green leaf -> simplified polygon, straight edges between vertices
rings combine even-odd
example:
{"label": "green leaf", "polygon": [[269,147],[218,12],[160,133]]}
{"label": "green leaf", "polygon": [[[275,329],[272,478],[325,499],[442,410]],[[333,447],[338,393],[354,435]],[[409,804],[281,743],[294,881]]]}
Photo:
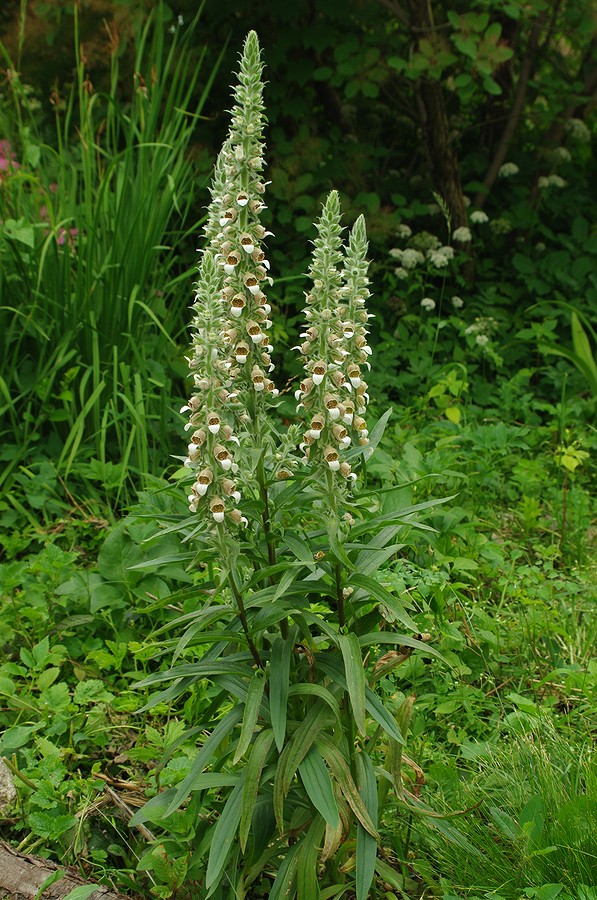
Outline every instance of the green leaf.
{"label": "green leaf", "polygon": [[405,626],[417,634],[419,630],[417,625],[403,607],[401,603],[385,588],[375,580],[359,573],[355,573],[350,575],[348,583],[352,586],[358,587],[364,590],[373,598],[389,610],[389,612]]}
{"label": "green leaf", "polygon": [[194,783],[203,770],[211,761],[220,745],[242,718],[242,707],[238,706],[228,712],[224,718],[220,721],[206,741],[201,750],[195,759],[188,774],[180,785],[173,800],[165,813],[166,817],[178,809],[194,788]]}
{"label": "green leaf", "polygon": [[84,885],[80,885],[76,887],[66,895],[64,896],[63,900],[86,900],[94,893],[99,890],[99,886],[96,884],[86,884]]}
{"label": "green leaf", "polygon": [[284,639],[278,636],[272,647],[270,662],[270,712],[273,731],[277,749],[281,752],[285,740],[288,698],[290,665],[294,642],[291,638]]}
{"label": "green leaf", "polygon": [[269,900],[287,900],[287,898],[294,897],[293,887],[296,878],[297,868],[297,857],[302,845],[302,841],[297,841],[285,854],[269,894]]}
{"label": "green leaf", "polygon": [[594,358],[587,333],[584,331],[577,313],[573,311],[571,317],[571,324],[573,345],[575,353],[579,359],[583,362],[584,366],[589,374],[588,378],[592,393],[597,397],[597,364]]}
{"label": "green leaf", "polygon": [[295,731],[288,745],[289,751],[283,778],[283,787],[284,797],[288,792],[292,780],[300,764],[309,751],[317,736],[329,719],[329,711],[326,704],[318,700],[310,709],[302,722]]}
{"label": "green leaf", "polygon": [[508,814],[502,810],[496,807],[489,807],[489,814],[502,833],[508,838],[513,841],[517,841],[520,836],[520,831],[518,826],[514,819]]}
{"label": "green leaf", "polygon": [[303,695],[308,696],[315,696],[319,697],[327,703],[339,722],[341,716],[341,712],[339,704],[337,700],[331,692],[326,688],[318,684],[300,683],[291,686],[289,689],[289,696]]}
{"label": "green leaf", "polygon": [[320,754],[315,747],[312,747],[299,767],[299,772],[308,796],[314,806],[332,828],[339,828],[340,820],[332,782],[328,769]]}
{"label": "green leaf", "polygon": [[346,676],[347,686],[356,725],[361,735],[366,737],[365,706],[365,687],[366,683],[364,667],[358,637],[353,633],[343,635],[339,634],[337,640],[342,654]]}
{"label": "green leaf", "polygon": [[325,828],[325,822],[317,816],[310,826],[301,844],[301,848],[297,857],[297,899],[302,900],[319,900],[320,894],[318,882],[318,863],[321,841]]}
{"label": "green leaf", "polygon": [[137,687],[144,687],[164,681],[190,677],[195,681],[215,675],[228,674],[246,675],[248,671],[253,671],[247,668],[247,662],[252,661],[251,653],[239,653],[218,660],[210,659],[178,666],[166,671],[153,673],[137,683]]}
{"label": "green leaf", "polygon": [[53,812],[34,811],[29,814],[28,820],[28,824],[33,834],[46,839],[55,840],[59,838],[78,824],[78,820],[74,815],[66,814],[53,814]]}
{"label": "green leaf", "polygon": [[372,428],[369,435],[369,442],[363,447],[362,454],[364,459],[367,460],[371,457],[379,444],[384,434],[388,422],[394,410],[390,407],[379,419]]}
{"label": "green leaf", "polygon": [[251,825],[257,797],[262,770],[274,738],[273,731],[269,730],[260,733],[256,738],[245,769],[245,777],[242,800],[242,806],[239,835],[240,846],[244,854]]}
{"label": "green leaf", "polygon": [[[379,698],[370,688],[366,686],[365,695],[365,709],[382,727],[390,737],[404,745],[404,739],[394,717],[383,705]],[[333,661],[331,657],[324,658],[320,653],[317,658],[317,667],[331,678],[345,690],[347,690],[346,679],[338,661]]]}
{"label": "green leaf", "polygon": [[[367,900],[373,879],[377,854],[377,840],[358,822],[357,827],[356,873],[356,890],[357,900]],[[356,765],[359,793],[364,804],[370,815],[373,825],[377,827],[378,813],[378,803],[377,780],[373,766],[369,756],[365,752],[356,753]]]}
{"label": "green leaf", "polygon": [[245,776],[245,770],[240,775],[236,786],[231,793],[221,813],[215,828],[211,842],[206,875],[206,886],[208,890],[206,897],[211,895],[219,883],[238,829],[242,812],[242,798]]}
{"label": "green leaf", "polygon": [[233,761],[234,765],[242,758],[253,739],[253,736],[259,716],[260,708],[267,677],[263,670],[259,669],[255,672],[249,684],[241,729],[241,733],[238,746]]}
{"label": "green leaf", "polygon": [[366,807],[361,798],[353,779],[349,765],[341,752],[332,741],[322,736],[316,743],[321,753],[328,764],[345,798],[357,819],[372,837],[378,842],[379,838],[377,830]]}
{"label": "green leaf", "polygon": [[373,632],[359,637],[359,644],[363,647],[379,644],[389,644],[401,646],[406,646],[423,651],[427,655],[432,656],[440,660],[446,664],[448,663],[444,656],[438,651],[428,644],[410,636],[396,633],[377,632]]}

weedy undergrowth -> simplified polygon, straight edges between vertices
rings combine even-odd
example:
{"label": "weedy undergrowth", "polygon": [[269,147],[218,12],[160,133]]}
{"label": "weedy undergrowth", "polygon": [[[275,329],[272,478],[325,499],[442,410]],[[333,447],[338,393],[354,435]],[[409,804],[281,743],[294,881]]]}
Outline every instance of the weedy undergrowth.
{"label": "weedy undergrowth", "polygon": [[277,397],[269,335],[272,307],[266,295],[272,281],[264,243],[269,234],[259,220],[264,207],[262,65],[257,35],[249,33],[241,58],[229,133],[217,162],[193,309],[190,363],[195,389],[182,411],[188,414],[188,445],[182,472],[190,472],[189,516],[168,526],[198,548],[191,565],[201,575],[198,588],[184,594],[185,611],[161,631],[177,631],[179,640],[165,644],[162,652],[173,653],[171,669],[151,674],[142,685],[161,685],[150,706],[202,691],[195,726],[176,743],[196,738],[201,746],[186,776],[176,785],[156,794],[132,820],[160,825],[165,836],[139,863],[156,876],[168,857],[177,856],[178,870],[169,874],[165,897],[194,882],[203,897],[338,898],[354,891],[358,900],[373,896],[375,873],[388,864],[378,857],[380,814],[389,790],[394,790],[404,806],[420,812],[425,806],[403,786],[401,768],[413,697],[382,697],[379,680],[417,650],[438,655],[425,641],[405,605],[376,578],[379,569],[403,548],[417,513],[442,501],[403,505],[399,486],[369,492],[361,475],[384,430],[389,412],[370,430],[366,422],[370,352],[367,340],[367,241],[364,219],[359,217],[344,242],[338,193],[329,193],[317,224],[299,351],[305,372],[297,392],[297,421],[282,428],[275,413]]}

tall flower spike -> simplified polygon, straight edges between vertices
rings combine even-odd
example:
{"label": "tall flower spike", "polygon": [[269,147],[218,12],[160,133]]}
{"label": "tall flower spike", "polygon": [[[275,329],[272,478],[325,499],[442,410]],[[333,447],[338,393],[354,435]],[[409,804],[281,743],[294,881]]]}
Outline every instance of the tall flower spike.
{"label": "tall flower spike", "polygon": [[180,412],[189,412],[189,420],[184,429],[191,432],[185,465],[194,471],[195,477],[188,500],[190,510],[194,512],[201,510],[209,522],[222,523],[228,513],[234,522],[243,521],[235,507],[240,497],[233,479],[238,467],[234,460],[234,449],[238,441],[233,432],[234,419],[231,405],[235,397],[231,391],[230,365],[223,330],[222,301],[220,295],[221,273],[211,252],[206,250],[201,261],[193,308],[191,357],[187,359],[194,379],[195,391]]}
{"label": "tall flower spike", "polygon": [[307,319],[305,331],[300,335],[305,341],[297,348],[302,353],[306,375],[296,396],[307,415],[307,425],[302,444],[306,460],[315,465],[319,464],[347,479],[353,477],[349,463],[342,460],[342,453],[352,442],[345,424],[352,423],[356,407],[347,359],[351,351],[346,349],[345,324],[348,320],[348,304],[343,302],[350,288],[343,286],[340,213],[339,195],[333,190],[325,201],[317,226],[318,234],[314,242],[314,251],[309,273],[314,286],[306,296],[305,315]]}
{"label": "tall flower spike", "polygon": [[269,317],[271,309],[263,289],[270,282],[269,267],[262,244],[268,233],[260,223],[259,216],[264,207],[263,196],[265,185],[262,181],[264,115],[261,53],[256,33],[252,31],[247,36],[241,57],[230,129],[217,163],[214,181],[212,206],[218,213],[210,212],[206,231],[222,271],[222,296],[224,303],[225,327],[232,370],[243,413],[264,401],[258,398],[276,396],[278,392],[269,376],[273,368],[270,355],[272,349],[267,333],[272,324]]}
{"label": "tall flower spike", "polygon": [[360,215],[353,226],[345,252],[343,279],[344,283],[343,300],[339,310],[342,332],[342,346],[345,357],[345,369],[352,392],[356,415],[350,423],[355,431],[359,444],[368,443],[366,425],[361,425],[362,418],[365,414],[368,401],[367,384],[364,378],[364,370],[370,370],[369,357],[372,353],[367,341],[368,330],[366,326],[370,317],[365,306],[370,295],[368,287],[368,262],[366,258],[368,246],[364,216]]}

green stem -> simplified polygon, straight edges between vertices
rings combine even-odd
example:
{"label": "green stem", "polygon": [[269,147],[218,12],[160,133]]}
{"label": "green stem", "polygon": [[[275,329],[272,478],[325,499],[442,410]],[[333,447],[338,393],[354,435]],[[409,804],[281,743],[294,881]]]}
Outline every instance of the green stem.
{"label": "green stem", "polygon": [[[338,616],[339,625],[342,629],[346,624],[345,608],[345,604],[342,586],[342,567],[340,562],[336,562],[334,566],[335,590],[335,599]],[[334,475],[329,469],[326,473],[330,511],[336,524],[338,523],[338,515],[336,497],[334,490]]]}
{"label": "green stem", "polygon": [[229,570],[229,582],[237,604],[238,614],[250,651],[257,666],[262,669],[265,668],[260,656],[259,652],[250,634],[250,633],[242,596],[236,584],[232,570]]}
{"label": "green stem", "polygon": [[[247,641],[248,646],[255,662],[258,667],[263,670],[265,667],[250,632],[242,595],[237,585],[232,567],[228,568],[228,582],[236,602],[239,619]],[[222,559],[227,560],[227,553],[224,539],[222,526],[218,526],[219,548]]]}
{"label": "green stem", "polygon": [[[275,537],[271,528],[271,521],[269,505],[269,500],[262,455],[260,455],[257,467],[256,474],[259,487],[260,497],[263,505],[262,520],[262,525],[267,548],[268,562],[270,566],[275,566],[277,561],[275,541]],[[286,639],[288,635],[288,619],[286,617],[280,621],[280,629],[282,638]],[[274,583],[273,577],[269,577],[270,584]]]}

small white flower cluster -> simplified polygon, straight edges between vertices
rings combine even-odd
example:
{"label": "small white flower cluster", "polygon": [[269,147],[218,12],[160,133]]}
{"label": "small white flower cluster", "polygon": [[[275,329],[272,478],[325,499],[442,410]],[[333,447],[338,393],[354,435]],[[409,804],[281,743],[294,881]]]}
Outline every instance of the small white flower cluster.
{"label": "small white flower cluster", "polygon": [[489,342],[490,338],[497,330],[499,326],[497,320],[492,317],[477,317],[474,322],[465,329],[465,334],[475,336],[475,342],[478,346],[485,347]]}
{"label": "small white flower cluster", "polygon": [[570,118],[566,124],[566,130],[573,139],[583,143],[589,143],[591,139],[591,133],[584,121],[578,118]]}
{"label": "small white flower cluster", "polygon": [[567,163],[572,160],[572,156],[570,152],[567,148],[563,146],[558,147],[553,149],[552,154],[553,159],[555,163]]}
{"label": "small white flower cluster", "polygon": [[426,254],[429,250],[435,250],[441,248],[441,242],[437,236],[425,230],[413,234],[410,244],[415,248]]}
{"label": "small white flower cluster", "polygon": [[472,224],[484,224],[489,221],[489,217],[485,211],[481,210],[476,210],[470,213],[469,219]]}
{"label": "small white flower cluster", "polygon": [[427,251],[426,256],[430,263],[436,268],[445,268],[454,257],[454,249],[448,245],[443,246],[441,245],[436,249],[430,249]]}
{"label": "small white flower cluster", "polygon": [[430,312],[434,310],[436,306],[435,302],[432,298],[426,297],[421,300],[421,307],[426,311]]}
{"label": "small white flower cluster", "polygon": [[491,230],[497,235],[505,235],[512,231],[512,225],[510,221],[505,217],[498,217],[491,220],[490,225]]}
{"label": "small white flower cluster", "polygon": [[472,239],[472,234],[470,230],[467,226],[460,226],[454,230],[452,236],[453,240],[459,243],[469,243]]}
{"label": "small white flower cluster", "polygon": [[552,175],[539,177],[537,181],[537,187],[540,189],[547,189],[551,187],[562,188],[566,186],[567,182],[560,176],[556,174],[550,174]]}
{"label": "small white flower cluster", "polygon": [[505,162],[498,171],[498,178],[509,178],[514,176],[519,173],[519,168],[516,163],[510,162]]}
{"label": "small white flower cluster", "polygon": [[454,309],[460,309],[464,306],[464,302],[462,298],[456,295],[451,298],[451,303]]}
{"label": "small white flower cluster", "polygon": [[403,250],[394,247],[390,252],[392,256],[400,261],[403,268],[407,270],[411,270],[424,263],[425,258],[422,252],[412,248],[407,248]]}
{"label": "small white flower cluster", "polygon": [[305,377],[295,395],[300,407],[309,413],[309,418],[301,446],[306,462],[317,463],[349,480],[356,478],[348,462],[342,459],[342,453],[354,440],[361,445],[369,443],[367,425],[364,417],[369,397],[362,369],[370,369],[366,303],[369,296],[366,254],[368,246],[363,216],[356,220],[343,255],[341,234],[339,197],[337,191],[332,191],[324,204],[321,217],[317,224],[318,234],[309,273],[314,285],[306,296],[305,316],[308,322],[301,336],[305,341],[298,347],[304,359]]}

